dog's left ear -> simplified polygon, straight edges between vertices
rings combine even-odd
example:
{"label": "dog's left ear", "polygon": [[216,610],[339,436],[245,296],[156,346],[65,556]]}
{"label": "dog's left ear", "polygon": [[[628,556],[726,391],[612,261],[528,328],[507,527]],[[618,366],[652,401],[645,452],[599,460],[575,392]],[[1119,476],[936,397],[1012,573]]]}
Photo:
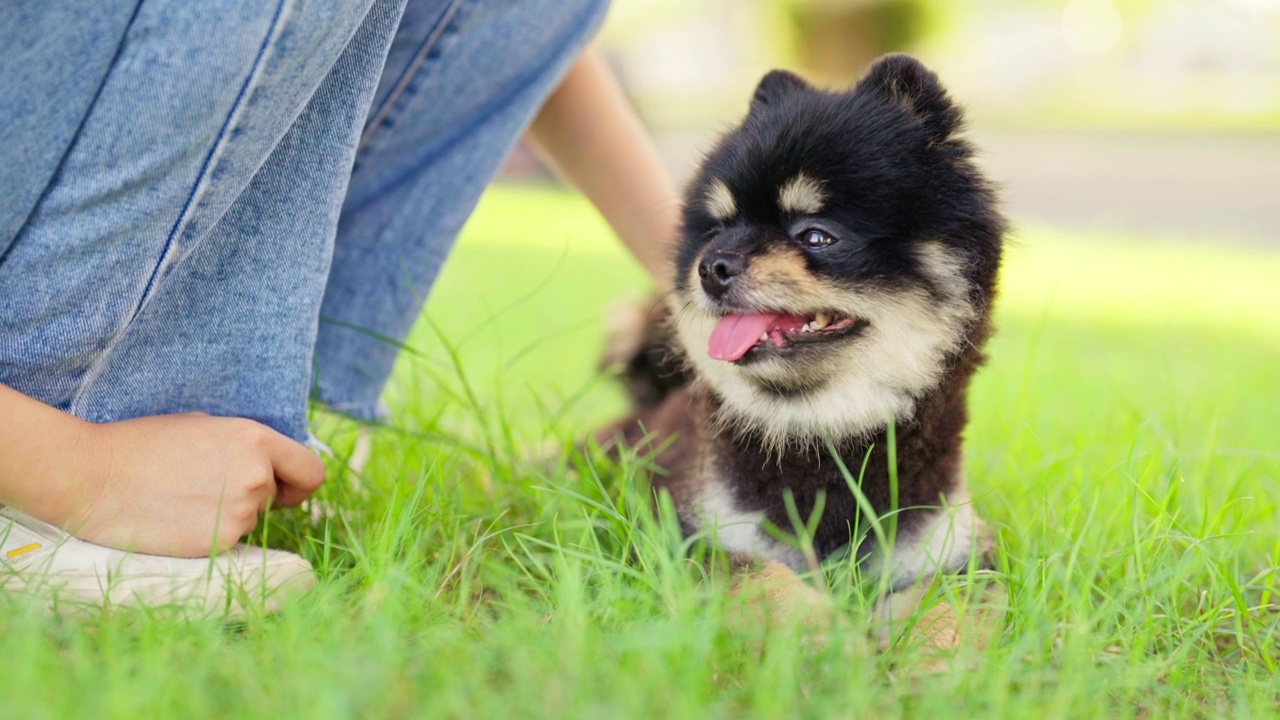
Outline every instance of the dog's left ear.
{"label": "dog's left ear", "polygon": [[962,112],[951,100],[936,74],[915,58],[905,54],[896,53],[883,56],[872,64],[866,76],[858,82],[853,92],[867,92],[876,94],[891,103],[901,106],[911,115],[920,121],[934,140],[941,141],[958,131],[962,123]]}
{"label": "dog's left ear", "polygon": [[787,96],[800,92],[811,90],[812,86],[801,77],[789,71],[779,69],[775,69],[766,74],[759,83],[754,93],[750,106],[750,112],[754,113],[766,107],[777,103]]}

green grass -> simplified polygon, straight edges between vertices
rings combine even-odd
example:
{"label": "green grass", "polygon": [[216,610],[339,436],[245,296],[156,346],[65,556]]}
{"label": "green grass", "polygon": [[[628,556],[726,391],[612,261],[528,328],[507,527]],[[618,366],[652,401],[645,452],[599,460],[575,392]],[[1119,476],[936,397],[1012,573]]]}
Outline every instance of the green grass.
{"label": "green grass", "polygon": [[[1280,255],[1263,251],[1067,235],[1037,227],[1023,228],[1009,252],[991,361],[976,383],[966,465],[978,507],[1000,530],[1000,560],[1012,608],[996,646],[967,654],[949,673],[923,678],[911,670],[919,652],[908,645],[874,653],[864,639],[866,603],[839,566],[828,569],[849,620],[824,646],[803,646],[792,628],[759,629],[725,621],[732,607],[698,564],[685,562],[674,530],[651,520],[629,463],[615,469],[570,451],[575,441],[625,408],[620,392],[595,374],[602,306],[622,293],[642,294],[643,280],[582,201],[557,193],[509,190],[491,192],[460,244],[405,355],[389,395],[395,426],[378,431],[362,494],[336,460],[321,496],[337,506],[331,520],[314,526],[299,514],[274,512],[266,524],[271,542],[301,549],[320,568],[320,588],[282,614],[226,628],[215,621],[180,623],[138,612],[110,611],[87,620],[51,619],[17,598],[0,598],[3,717],[672,717],[1244,717],[1272,715],[1280,701],[1276,572],[1280,551]],[[320,432],[342,454],[352,445],[353,425],[317,415]]]}

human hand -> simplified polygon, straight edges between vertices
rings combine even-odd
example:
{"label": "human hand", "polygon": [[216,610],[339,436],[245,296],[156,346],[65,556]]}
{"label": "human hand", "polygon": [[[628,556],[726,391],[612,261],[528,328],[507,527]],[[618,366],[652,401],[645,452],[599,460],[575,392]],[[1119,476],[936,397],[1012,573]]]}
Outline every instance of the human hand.
{"label": "human hand", "polygon": [[83,464],[78,474],[81,480],[69,486],[55,522],[77,537],[103,545],[144,553],[198,558],[228,549],[256,527],[259,515],[270,505],[297,505],[314,493],[324,480],[325,465],[303,445],[259,423],[246,419],[210,416],[202,413],[184,413],[89,425],[80,447]]}

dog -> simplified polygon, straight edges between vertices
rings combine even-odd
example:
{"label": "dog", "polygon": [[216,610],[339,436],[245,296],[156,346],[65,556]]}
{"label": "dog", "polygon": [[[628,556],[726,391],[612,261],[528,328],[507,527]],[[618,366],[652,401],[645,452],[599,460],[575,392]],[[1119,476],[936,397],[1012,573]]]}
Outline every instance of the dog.
{"label": "dog", "polygon": [[[880,57],[850,90],[820,90],[791,72],[774,70],[759,82],[746,117],[707,154],[685,193],[672,294],[653,312],[616,337],[611,359],[619,364],[634,404],[634,413],[597,437],[655,455],[654,491],[669,494],[685,534],[711,534],[722,549],[776,582],[841,552],[855,553],[864,571],[886,577],[889,591],[899,594],[920,581],[987,561],[993,540],[972,506],[961,464],[968,383],[983,361],[1006,226],[993,188],[974,163],[974,148],[962,136],[963,116],[934,73],[909,55]],[[806,548],[778,536],[820,512]],[[891,552],[882,534],[865,532],[876,523],[893,527]]]}

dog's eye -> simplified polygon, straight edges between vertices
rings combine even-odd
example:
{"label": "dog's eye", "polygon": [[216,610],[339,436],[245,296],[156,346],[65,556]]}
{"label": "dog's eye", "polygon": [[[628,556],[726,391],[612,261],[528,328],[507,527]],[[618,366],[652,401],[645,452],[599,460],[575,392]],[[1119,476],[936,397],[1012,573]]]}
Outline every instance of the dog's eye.
{"label": "dog's eye", "polygon": [[814,228],[810,228],[802,232],[799,237],[800,243],[807,248],[814,249],[827,247],[835,242],[836,238],[822,230]]}

